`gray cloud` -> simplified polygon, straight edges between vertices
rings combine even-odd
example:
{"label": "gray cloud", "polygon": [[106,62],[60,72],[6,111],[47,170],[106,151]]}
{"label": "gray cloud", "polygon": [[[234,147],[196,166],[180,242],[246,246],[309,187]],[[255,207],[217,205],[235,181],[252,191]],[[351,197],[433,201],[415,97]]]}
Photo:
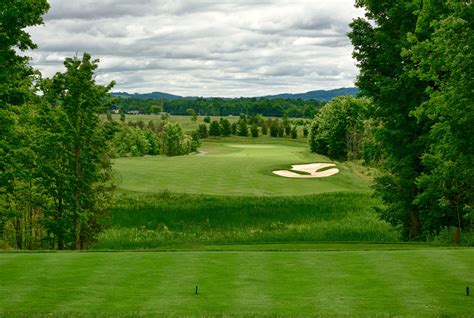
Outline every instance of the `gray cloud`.
{"label": "gray cloud", "polygon": [[40,49],[29,52],[33,64],[47,77],[61,70],[64,58],[87,51],[100,60],[97,80],[103,84],[115,79],[117,83],[115,90],[134,92],[162,91],[177,94],[199,96],[249,96],[288,92],[294,93],[317,89],[325,89],[353,85],[357,70],[351,57],[352,46],[346,35],[349,22],[363,13],[354,7],[354,0],[235,1],[131,0],[50,0],[51,10],[45,17],[45,25],[28,29]]}

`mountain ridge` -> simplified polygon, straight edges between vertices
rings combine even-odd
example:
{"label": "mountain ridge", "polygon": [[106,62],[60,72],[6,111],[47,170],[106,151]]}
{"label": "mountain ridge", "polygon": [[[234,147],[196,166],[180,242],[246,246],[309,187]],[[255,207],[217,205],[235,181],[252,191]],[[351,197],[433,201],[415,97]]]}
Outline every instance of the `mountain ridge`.
{"label": "mountain ridge", "polygon": [[[261,98],[274,99],[278,98],[289,99],[297,99],[308,100],[312,99],[320,101],[326,101],[338,96],[342,96],[347,95],[355,96],[359,93],[359,89],[355,87],[343,87],[335,89],[327,90],[316,90],[310,91],[303,93],[283,93],[274,95],[258,96],[254,98]],[[169,100],[184,99],[193,99],[199,97],[193,96],[181,96],[162,92],[140,93],[112,92],[112,96],[125,98],[146,99],[165,99]],[[238,99],[239,97],[234,98],[230,98],[222,97],[228,99]],[[205,97],[208,98],[219,98],[217,97]]]}

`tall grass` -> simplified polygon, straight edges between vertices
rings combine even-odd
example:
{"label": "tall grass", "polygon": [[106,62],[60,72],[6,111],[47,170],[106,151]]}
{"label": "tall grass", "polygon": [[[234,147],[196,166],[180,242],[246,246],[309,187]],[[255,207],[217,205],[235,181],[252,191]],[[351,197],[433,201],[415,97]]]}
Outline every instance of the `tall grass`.
{"label": "tall grass", "polygon": [[224,244],[338,241],[391,242],[399,240],[398,232],[390,225],[378,219],[374,207],[380,206],[380,202],[364,193],[333,193],[305,196],[283,197],[242,197],[198,196],[179,194],[164,193],[156,195],[141,195],[119,194],[111,215],[109,228],[99,236],[95,249],[142,249],[187,244]]}

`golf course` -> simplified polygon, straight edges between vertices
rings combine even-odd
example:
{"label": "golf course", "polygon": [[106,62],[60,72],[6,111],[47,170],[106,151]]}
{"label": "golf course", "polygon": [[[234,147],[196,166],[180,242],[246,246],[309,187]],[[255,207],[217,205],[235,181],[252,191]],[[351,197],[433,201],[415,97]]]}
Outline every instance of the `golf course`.
{"label": "golf course", "polygon": [[1,0],[0,9],[0,318],[220,318],[393,317],[474,318],[474,1],[356,0],[319,1],[309,0],[221,1],[179,0]]}
{"label": "golf course", "polygon": [[382,206],[380,201],[372,196],[369,185],[374,171],[354,164],[334,162],[339,173],[327,177],[303,179],[287,178],[273,174],[275,169],[289,169],[296,164],[333,162],[326,157],[309,153],[303,140],[281,140],[232,137],[210,139],[204,142],[199,153],[179,157],[149,156],[137,158],[119,158],[114,160],[115,199],[108,226],[88,252],[38,253],[5,252],[0,254],[1,314],[7,317],[123,317],[188,316],[192,317],[329,316],[471,316],[474,312],[474,299],[465,295],[465,287],[474,282],[474,250],[431,243],[402,243],[396,228],[380,220],[376,211]]}

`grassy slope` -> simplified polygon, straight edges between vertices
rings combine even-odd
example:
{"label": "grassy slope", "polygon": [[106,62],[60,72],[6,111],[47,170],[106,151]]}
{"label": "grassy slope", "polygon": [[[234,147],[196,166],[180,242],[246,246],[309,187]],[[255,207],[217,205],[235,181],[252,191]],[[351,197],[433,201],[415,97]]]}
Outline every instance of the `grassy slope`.
{"label": "grassy slope", "polygon": [[[126,312],[138,312],[142,315],[160,312],[174,315],[252,313],[257,315],[276,313],[291,315],[297,313],[304,316],[308,314],[366,316],[378,314],[421,316],[426,315],[452,314],[470,316],[474,315],[474,298],[463,295],[466,283],[474,283],[472,268],[474,261],[474,249],[415,249],[391,251],[330,251],[254,252],[250,251],[216,252],[207,251],[197,252],[150,253],[138,252],[106,253],[0,253],[0,311],[7,317],[13,317],[23,312],[25,317],[32,317],[34,312],[52,312],[57,314],[68,312],[73,316],[83,313],[107,313],[111,317]],[[193,295],[196,281],[200,286],[200,296]]]}
{"label": "grassy slope", "polygon": [[354,173],[348,166],[338,163],[339,174],[326,178],[304,179],[291,179],[273,175],[272,171],[276,169],[290,169],[292,164],[319,162],[329,162],[327,158],[314,154],[309,153],[305,144],[300,142],[276,141],[264,137],[256,140],[249,138],[238,138],[228,139],[224,142],[208,141],[203,144],[201,150],[208,153],[204,155],[197,155],[173,157],[122,158],[114,160],[114,168],[117,173],[117,181],[119,189],[131,191],[155,193],[164,190],[181,193],[221,195],[243,195],[251,196],[274,195],[302,195],[326,192],[347,191],[355,192],[368,191],[368,183]]}

